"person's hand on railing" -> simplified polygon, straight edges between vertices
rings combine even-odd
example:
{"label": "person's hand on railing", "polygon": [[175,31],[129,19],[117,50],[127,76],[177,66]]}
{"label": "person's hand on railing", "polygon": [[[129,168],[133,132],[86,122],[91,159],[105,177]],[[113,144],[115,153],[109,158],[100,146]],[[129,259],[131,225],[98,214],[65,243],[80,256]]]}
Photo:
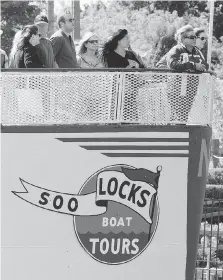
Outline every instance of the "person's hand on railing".
{"label": "person's hand on railing", "polygon": [[216,78],[217,74],[217,73],[212,70],[208,70],[207,73],[211,73],[210,74],[215,76]]}
{"label": "person's hand on railing", "polygon": [[128,59],[129,65],[125,68],[139,68],[139,64],[135,61],[130,59]]}
{"label": "person's hand on railing", "polygon": [[204,65],[200,63],[195,63],[195,67],[197,71],[199,71],[203,72],[207,70],[205,66],[206,65]]}

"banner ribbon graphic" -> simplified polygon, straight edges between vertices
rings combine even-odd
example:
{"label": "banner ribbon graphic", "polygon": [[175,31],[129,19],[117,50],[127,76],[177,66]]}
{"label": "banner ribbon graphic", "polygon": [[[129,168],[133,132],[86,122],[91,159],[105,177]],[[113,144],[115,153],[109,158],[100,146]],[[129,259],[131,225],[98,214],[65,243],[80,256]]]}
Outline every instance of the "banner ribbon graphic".
{"label": "banner ribbon graphic", "polygon": [[27,202],[44,209],[60,213],[76,216],[91,216],[100,215],[106,213],[108,201],[117,202],[128,207],[136,212],[144,218],[148,223],[152,223],[150,216],[151,208],[151,204],[153,196],[157,191],[152,184],[140,181],[134,181],[130,179],[124,174],[118,171],[103,171],[97,175],[96,192],[83,195],[62,193],[42,188],[29,183],[21,179],[20,180],[26,191],[18,192],[13,191],[14,194]]}

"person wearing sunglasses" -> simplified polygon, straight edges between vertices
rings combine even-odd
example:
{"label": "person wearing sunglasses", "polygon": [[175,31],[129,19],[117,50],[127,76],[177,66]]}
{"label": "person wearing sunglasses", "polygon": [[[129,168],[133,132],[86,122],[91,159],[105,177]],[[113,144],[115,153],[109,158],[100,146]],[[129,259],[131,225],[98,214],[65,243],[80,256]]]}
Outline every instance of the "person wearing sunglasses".
{"label": "person wearing sunglasses", "polygon": [[197,72],[195,71],[203,72],[207,70],[208,70],[208,65],[205,60],[203,55],[200,50],[196,47],[196,36],[192,26],[188,25],[186,25],[177,31],[178,44],[171,49],[167,56],[167,61],[169,68],[175,70],[182,71]]}
{"label": "person wearing sunglasses", "polygon": [[[196,46],[196,36],[192,26],[186,25],[179,29],[177,33],[178,44],[172,48],[166,56],[168,68],[182,72],[203,72],[207,71],[209,67],[205,60],[203,55],[200,50]],[[168,90],[168,96],[171,107],[171,121],[174,121],[186,123],[188,119],[189,113],[192,107],[195,96],[196,95],[199,82],[199,77],[197,76],[187,75],[187,81],[186,94],[184,95],[181,94],[181,84],[182,76],[174,77],[169,84],[170,88]]]}
{"label": "person wearing sunglasses", "polygon": [[205,30],[202,28],[194,28],[194,32],[196,37],[196,41],[195,44],[198,49],[202,51],[203,50],[204,50],[207,40],[207,35],[206,37]]}
{"label": "person wearing sunglasses", "polygon": [[99,40],[96,34],[92,33],[93,32],[87,32],[81,41],[79,46],[78,57],[78,64],[80,68],[103,68],[104,66],[99,56],[98,52],[99,44]]}
{"label": "person wearing sunglasses", "polygon": [[52,44],[55,57],[57,64],[60,68],[78,68],[78,64],[77,63],[75,46],[72,38],[71,35],[75,27],[75,23],[71,13],[67,13],[63,14],[58,17],[58,22],[59,30],[54,33],[51,37],[50,39]]}

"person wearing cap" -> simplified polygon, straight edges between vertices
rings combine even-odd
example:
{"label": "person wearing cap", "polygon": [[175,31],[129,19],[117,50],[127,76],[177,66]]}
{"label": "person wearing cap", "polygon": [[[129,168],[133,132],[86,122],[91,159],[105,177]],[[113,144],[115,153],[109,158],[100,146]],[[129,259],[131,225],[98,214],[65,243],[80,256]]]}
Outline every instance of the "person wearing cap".
{"label": "person wearing cap", "polygon": [[67,13],[63,14],[58,17],[58,22],[59,30],[54,33],[51,37],[50,39],[52,43],[53,48],[56,61],[60,69],[61,68],[78,68],[78,66],[75,47],[71,34],[75,27],[74,20],[74,19],[71,14],[72,13]]}
{"label": "person wearing cap", "polygon": [[40,14],[38,15],[37,15],[34,21],[34,23],[37,27],[38,26],[40,37],[40,44],[37,46],[36,46],[38,50],[38,54],[41,61],[45,68],[58,68],[57,64],[55,60],[55,57],[53,49],[51,42],[47,37],[48,27],[48,19],[46,15]]}
{"label": "person wearing cap", "polygon": [[[1,49],[0,48],[1,62],[1,68],[8,68],[8,57],[5,51]],[[0,31],[0,35],[2,35],[3,31],[1,29]]]}

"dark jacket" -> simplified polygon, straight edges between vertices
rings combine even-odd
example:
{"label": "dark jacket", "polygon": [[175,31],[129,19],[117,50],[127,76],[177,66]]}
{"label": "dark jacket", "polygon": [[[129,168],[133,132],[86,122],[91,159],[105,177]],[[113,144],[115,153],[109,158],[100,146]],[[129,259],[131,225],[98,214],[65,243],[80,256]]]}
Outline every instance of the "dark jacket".
{"label": "dark jacket", "polygon": [[38,54],[42,64],[47,68],[57,68],[57,63],[56,65],[55,57],[52,45],[50,40],[46,38],[41,38],[40,40],[40,44],[36,46],[37,50],[38,50]]}
{"label": "dark jacket", "polygon": [[37,52],[37,48],[29,43],[21,49],[17,50],[16,54],[15,52],[14,63],[14,67],[17,68],[44,68],[43,64],[41,62]]}
{"label": "dark jacket", "polygon": [[1,62],[1,68],[8,68],[8,57],[5,51],[1,49],[0,48]]}
{"label": "dark jacket", "polygon": [[136,61],[139,65],[139,68],[145,68],[144,66],[138,59],[134,53],[130,51],[126,51],[126,53],[125,57],[123,57],[114,51],[108,54],[106,58],[106,63],[108,68],[126,68],[129,64],[129,63],[128,59]]}
{"label": "dark jacket", "polygon": [[53,49],[56,61],[60,69],[61,68],[78,68],[78,64],[77,63],[75,47],[74,43],[72,39],[70,40],[66,34],[61,30],[59,30],[53,34],[50,39]]}
{"label": "dark jacket", "polygon": [[169,52],[166,57],[168,68],[179,71],[187,71],[191,72],[196,71],[195,64],[196,63],[200,63],[206,66],[207,71],[208,69],[208,65],[205,60],[203,55],[199,49],[195,47],[192,50],[192,52],[188,51],[186,47],[182,44],[178,44],[172,48]]}

